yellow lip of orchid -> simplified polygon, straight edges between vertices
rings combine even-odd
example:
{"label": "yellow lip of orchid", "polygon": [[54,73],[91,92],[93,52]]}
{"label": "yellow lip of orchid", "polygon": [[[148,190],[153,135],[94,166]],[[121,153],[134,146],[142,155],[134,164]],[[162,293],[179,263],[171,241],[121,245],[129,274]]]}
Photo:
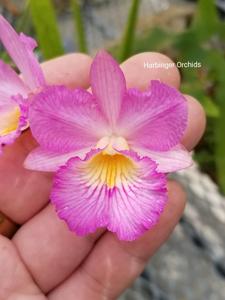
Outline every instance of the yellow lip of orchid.
{"label": "yellow lip of orchid", "polygon": [[92,185],[96,185],[100,183],[105,184],[110,188],[121,186],[125,182],[127,178],[131,179],[135,172],[135,166],[134,162],[130,159],[117,151],[129,150],[129,146],[127,142],[123,137],[119,136],[112,135],[110,136],[105,136],[99,140],[96,146],[97,149],[104,149],[89,161],[84,165],[84,172],[86,180]]}
{"label": "yellow lip of orchid", "polygon": [[16,130],[17,130],[19,124],[20,114],[20,110],[18,106],[14,106],[11,110],[8,110],[2,113],[1,112],[0,127],[0,136],[4,136],[9,134]]}
{"label": "yellow lip of orchid", "polygon": [[100,184],[106,184],[110,188],[119,187],[123,185],[128,179],[132,181],[132,179],[135,175],[136,168],[134,163],[132,160],[125,156],[117,153],[117,154],[112,155],[101,152],[85,163],[83,172],[85,178],[89,184],[93,186],[96,184],[96,186]]}
{"label": "yellow lip of orchid", "polygon": [[95,156],[89,161],[85,165],[84,163],[85,168],[86,180],[91,184],[99,183],[105,184],[110,188],[121,186],[123,182],[125,182],[127,178],[131,179],[135,172],[135,166],[134,162],[130,159],[122,154],[118,153],[121,151],[129,150],[129,146],[125,138],[118,136],[113,135],[109,136],[106,136],[100,139],[95,147],[103,150]]}

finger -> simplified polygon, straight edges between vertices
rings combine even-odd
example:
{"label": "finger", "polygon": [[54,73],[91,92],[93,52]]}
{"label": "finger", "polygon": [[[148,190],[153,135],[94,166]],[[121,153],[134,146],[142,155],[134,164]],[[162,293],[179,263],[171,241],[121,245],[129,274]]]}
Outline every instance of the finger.
{"label": "finger", "polygon": [[31,272],[34,279],[41,288],[43,292],[47,292],[56,286],[60,282],[70,275],[73,271],[82,261],[88,254],[92,248],[95,242],[101,234],[101,230],[84,238],[78,237],[70,231],[64,222],[58,218],[52,205],[49,205],[25,224],[21,228],[13,238],[13,242],[19,251],[21,257]]}
{"label": "finger", "polygon": [[83,265],[71,276],[63,283],[48,295],[50,300],[60,300],[64,298],[68,300],[73,300],[75,294],[77,300],[90,299],[94,300],[103,299],[116,299],[134,280],[143,270],[145,265],[148,260],[166,240],[181,217],[185,203],[185,194],[179,185],[173,181],[169,185],[169,201],[161,217],[160,221],[153,229],[149,231],[136,241],[132,242],[121,242],[111,233],[107,232],[99,241]]}
{"label": "finger", "polygon": [[[23,223],[39,211],[47,203],[51,185],[51,175],[46,173],[34,172],[24,169],[23,164],[24,160],[29,152],[36,146],[36,143],[32,137],[30,131],[28,130],[17,139],[14,144],[4,148],[4,154],[0,158],[0,210],[14,221],[20,224]],[[91,62],[91,58],[82,54],[72,54],[64,56],[63,58],[57,58],[43,64],[43,69],[49,84],[64,84],[71,87],[77,86],[86,88],[89,84],[89,70]]]}
{"label": "finger", "polygon": [[51,85],[57,84],[58,85],[65,85],[70,88],[81,87],[85,89],[89,87],[89,71],[92,60],[92,58],[86,55],[79,53],[72,53],[74,54],[69,54],[47,61],[42,64],[43,71],[48,84]]}
{"label": "finger", "polygon": [[[61,282],[75,270],[89,252],[95,241],[87,245],[86,241],[70,234],[68,238],[68,230],[64,223],[58,221],[56,214],[52,211],[46,208],[46,209],[20,229],[16,235],[14,240],[19,250],[21,256],[35,279],[44,291],[50,290]],[[129,68],[127,65],[132,65],[133,72],[136,65],[138,71],[139,65],[138,63],[139,56],[134,56],[134,57],[125,62],[122,66],[126,70],[125,77],[129,75]],[[135,86],[136,82],[134,77],[129,79],[127,84]],[[81,247],[83,255],[78,254],[76,259],[74,257],[79,249]],[[56,247],[56,250],[49,251],[49,248],[46,249],[46,245],[51,245],[51,249]],[[38,261],[33,261],[34,254],[38,257]],[[34,239],[31,237],[36,237],[41,235],[41,239]],[[135,71],[136,76],[138,77],[143,76]],[[149,77],[146,83],[150,80],[152,75],[149,72]],[[98,234],[97,233],[92,240],[98,238]],[[151,56],[152,55],[148,55],[148,60],[151,61]],[[54,265],[54,276],[52,271],[53,265]],[[155,61],[155,53],[152,58]],[[56,261],[61,263],[54,264],[54,263]],[[145,80],[144,76],[141,82]],[[74,256],[71,257],[71,251]],[[53,248],[52,245],[56,245]]]}
{"label": "finger", "polygon": [[188,125],[184,134],[184,136],[182,140],[183,145],[190,151],[191,150],[197,145],[203,134],[205,130],[206,124],[206,119],[205,112],[203,108],[199,102],[194,98],[193,97],[188,95],[184,95],[187,100],[188,104]]}
{"label": "finger", "polygon": [[18,228],[17,227],[15,223],[14,223],[6,217],[1,213],[0,214],[0,235],[3,235],[10,238],[11,237],[14,235]]}
{"label": "finger", "polygon": [[[142,90],[145,90],[149,85],[150,80],[159,80],[172,86],[179,88],[180,84],[180,74],[174,62],[168,57],[160,53],[150,52],[144,52],[146,53],[141,53],[133,56],[125,61],[122,65],[122,69],[126,75],[127,87],[137,87]],[[146,67],[146,64],[150,65],[156,63],[162,66],[160,68],[152,67],[150,68]],[[171,67],[167,69],[166,67],[170,63]],[[134,66],[133,61],[136,61]]]}
{"label": "finger", "polygon": [[0,274],[0,299],[34,299],[33,297],[34,295],[35,299],[45,300],[46,298],[41,296],[41,292],[37,286],[36,286],[27,270],[26,269],[21,260],[14,245],[6,238],[0,235],[0,267],[1,265]]}

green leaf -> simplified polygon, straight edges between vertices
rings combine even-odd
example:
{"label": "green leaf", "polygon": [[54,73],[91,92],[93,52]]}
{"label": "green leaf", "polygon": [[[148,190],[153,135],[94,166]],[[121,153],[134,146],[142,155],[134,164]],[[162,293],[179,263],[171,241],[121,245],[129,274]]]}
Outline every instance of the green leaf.
{"label": "green leaf", "polygon": [[206,38],[217,32],[217,30],[219,27],[219,19],[217,10],[215,0],[198,0],[197,7],[196,15],[193,23],[193,27],[197,30],[198,33],[200,38]]}
{"label": "green leaf", "polygon": [[173,47],[178,51],[181,57],[182,58],[187,59],[192,59],[192,58],[196,59],[196,49],[200,49],[199,44],[198,37],[195,30],[191,29],[189,29],[177,35],[174,39],[174,43]]}
{"label": "green leaf", "polygon": [[208,117],[216,118],[220,116],[220,110],[218,105],[214,102],[213,101],[210,97],[206,96],[204,96],[203,98],[202,96],[201,102],[205,110]]}
{"label": "green leaf", "polygon": [[[225,124],[224,120],[225,112],[225,105],[223,105],[219,108],[221,113],[220,117],[216,119],[215,126],[215,148],[216,146],[215,153],[216,153],[215,157],[217,173],[219,184],[224,194],[225,192]],[[225,88],[223,92],[224,100],[225,98]],[[221,89],[220,92],[222,92]]]}
{"label": "green leaf", "polygon": [[[219,184],[224,194],[225,192],[225,133],[225,124],[224,119],[225,113],[225,109],[224,105],[219,109],[221,110],[221,114],[220,118],[216,119],[215,128],[215,133],[216,151],[215,161],[216,160],[217,173]],[[223,96],[225,97],[225,89],[223,92]]]}
{"label": "green leaf", "polygon": [[31,14],[33,24],[37,35],[37,39],[40,45],[41,50],[45,59],[49,59],[63,54],[64,51],[58,28],[57,23],[56,17],[53,5],[51,0],[29,0],[29,7]]}
{"label": "green leaf", "polygon": [[220,117],[215,120],[215,145],[216,149],[215,150],[216,154],[215,158],[216,162],[217,174],[219,182],[219,184],[224,194],[225,192],[225,118],[224,120],[225,114],[225,76],[224,78],[225,63],[223,55],[213,52],[213,56],[215,60],[215,66],[217,75],[216,90],[215,97],[218,105],[220,109]]}
{"label": "green leaf", "polygon": [[131,53],[132,48],[134,39],[134,35],[136,27],[137,21],[138,13],[140,2],[140,0],[132,0],[132,2],[129,13],[128,17],[125,31],[123,37],[121,45],[120,61],[122,61],[129,57]]}
{"label": "green leaf", "polygon": [[183,93],[192,95],[196,98],[197,98],[204,108],[207,116],[210,117],[214,118],[219,117],[220,113],[220,110],[218,104],[207,94],[206,83],[206,78],[204,78],[204,80],[199,78],[199,75],[197,69],[193,69],[189,68],[190,69],[186,69],[182,70],[183,79],[183,83],[182,84],[181,89]]}
{"label": "green leaf", "polygon": [[148,51],[161,51],[164,49],[168,49],[172,41],[173,35],[171,32],[168,32],[163,29],[158,27],[153,27],[148,33],[137,37],[136,40],[134,47],[134,51],[131,51],[136,53]]}
{"label": "green leaf", "polygon": [[201,83],[194,83],[191,81],[187,82],[184,82],[182,85],[182,89],[181,89],[183,93],[192,95],[194,97],[199,100],[199,101],[202,105],[206,113],[207,117],[216,118],[218,118],[220,114],[220,108],[218,105],[213,99],[206,95],[206,93],[203,88],[202,90]]}
{"label": "green leaf", "polygon": [[77,40],[79,48],[80,51],[85,53],[89,52],[87,50],[86,36],[84,26],[80,9],[80,6],[77,0],[71,0],[71,6],[74,18],[75,29],[76,33],[76,37],[75,37]]}

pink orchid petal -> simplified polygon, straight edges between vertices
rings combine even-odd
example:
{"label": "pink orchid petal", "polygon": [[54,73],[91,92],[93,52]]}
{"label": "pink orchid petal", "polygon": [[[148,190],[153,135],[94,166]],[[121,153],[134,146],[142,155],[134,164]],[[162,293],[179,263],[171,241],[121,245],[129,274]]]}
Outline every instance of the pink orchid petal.
{"label": "pink orchid petal", "polygon": [[45,83],[42,71],[36,58],[33,53],[33,49],[36,44],[34,40],[25,36],[26,35],[19,36],[16,32],[4,17],[0,14],[0,39],[9,54],[21,72],[24,80],[29,88],[32,90],[34,90],[39,87],[44,86]]}
{"label": "pink orchid petal", "polygon": [[57,154],[54,152],[44,150],[40,147],[39,147],[30,152],[26,159],[24,163],[24,167],[31,170],[41,171],[52,172],[56,172],[59,168],[60,167],[65,165],[69,159],[76,157],[78,157],[82,159],[84,159],[86,155],[90,150],[89,148],[84,150],[80,151],[71,152],[63,154]]}
{"label": "pink orchid petal", "polygon": [[111,126],[114,127],[120,112],[122,100],[124,95],[126,91],[126,85],[124,76],[117,62],[106,52],[102,50],[96,56],[92,64],[90,73],[91,79],[91,85],[93,94],[96,98],[97,102],[106,116]]}
{"label": "pink orchid petal", "polygon": [[176,90],[176,89],[158,81],[151,81],[151,87],[149,91],[143,93],[135,89],[129,89],[127,95],[124,100],[118,125],[119,130],[119,134],[127,138],[131,146],[136,147],[144,147],[154,151],[167,151],[179,143],[181,138],[183,135],[187,125],[187,105],[186,100],[181,93]]}
{"label": "pink orchid petal", "polygon": [[32,37],[28,36],[21,32],[19,35],[20,41],[23,42],[30,51],[34,51],[34,49],[38,46],[36,40],[35,41]]}
{"label": "pink orchid petal", "polygon": [[27,127],[27,115],[26,102],[25,98],[28,96],[29,90],[20,78],[12,68],[0,60],[0,146],[8,144],[12,144],[15,140],[20,134],[23,129]]}
{"label": "pink orchid petal", "polygon": [[29,90],[13,69],[2,61],[0,59],[0,105],[2,104],[4,105],[8,103],[13,102],[12,101],[11,97],[19,94],[25,97],[29,94]]}
{"label": "pink orchid petal", "polygon": [[157,169],[156,167],[157,172],[165,173],[174,172],[183,169],[187,168],[193,164],[192,158],[190,153],[180,144],[167,151],[153,151],[146,149],[140,149],[136,148],[135,151],[141,156],[146,156],[153,160],[157,165]]}
{"label": "pink orchid petal", "polygon": [[[127,160],[130,160],[127,167],[135,168],[128,171],[123,164],[115,170],[112,168],[111,172],[115,172],[110,179],[107,177],[108,182],[103,180],[108,174],[104,168],[104,162],[94,165],[92,159],[98,159],[96,151],[90,154],[83,160],[76,158],[69,160],[66,166],[60,168],[56,175],[51,196],[51,201],[55,206],[60,218],[66,221],[70,229],[81,236],[94,232],[98,227],[106,227],[111,231],[117,233],[119,239],[130,241],[135,239],[156,224],[167,200],[166,185],[166,179],[164,175],[155,172],[156,164],[148,158],[140,159],[137,155],[126,151]],[[111,180],[115,180],[117,186],[110,186],[108,185]]]}
{"label": "pink orchid petal", "polygon": [[33,134],[39,144],[47,150],[61,154],[83,149],[84,148],[93,148],[101,137],[107,134],[107,128],[106,123],[96,105],[91,94],[86,91],[81,89],[71,90],[61,86],[53,86],[45,89],[38,94],[34,95],[32,101],[29,112],[30,126]]}

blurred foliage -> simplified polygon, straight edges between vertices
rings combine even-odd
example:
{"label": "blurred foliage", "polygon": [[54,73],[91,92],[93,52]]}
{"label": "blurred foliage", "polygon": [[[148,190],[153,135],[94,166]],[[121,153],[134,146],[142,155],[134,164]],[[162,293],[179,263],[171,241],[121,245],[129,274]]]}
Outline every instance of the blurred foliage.
{"label": "blurred foliage", "polygon": [[183,60],[197,60],[201,62],[202,66],[201,70],[197,69],[181,69],[183,77],[183,91],[196,97],[202,104],[206,111],[208,118],[208,124],[206,133],[204,139],[197,149],[196,154],[196,158],[204,171],[208,171],[211,175],[219,184],[223,192],[225,192],[225,141],[224,137],[225,129],[225,78],[224,74],[225,64],[224,56],[225,38],[224,23],[219,19],[215,4],[213,0],[199,0],[197,12],[192,24],[187,31],[177,36],[175,40],[174,46],[178,51],[178,59]]}
{"label": "blurred foliage", "polygon": [[49,59],[60,55],[64,53],[63,47],[58,28],[55,12],[53,5],[51,0],[30,0],[28,3],[35,31],[36,31],[37,39],[44,57],[45,59]]}
{"label": "blurred foliage", "polygon": [[87,53],[87,46],[85,32],[84,26],[80,9],[80,6],[77,0],[71,0],[71,6],[74,18],[75,29],[76,33],[75,39],[77,39],[77,43],[80,51],[86,53]]}
{"label": "blurred foliage", "polygon": [[[40,46],[40,49],[45,59],[49,59],[64,54],[63,43],[61,37],[60,38],[59,28],[56,16],[56,10],[54,4],[52,0],[28,0],[28,5],[30,12],[33,25],[36,32],[38,42]],[[79,2],[78,0],[71,0],[70,5],[73,16],[74,24],[76,33],[75,38],[77,42],[78,48],[81,52],[87,53],[87,48],[85,32]]]}
{"label": "blurred foliage", "polygon": [[135,34],[135,31],[137,23],[138,12],[140,4],[140,0],[132,0],[132,1],[126,24],[125,33],[124,31],[122,42],[121,40],[120,52],[119,61],[122,61],[126,59],[131,54],[132,50],[133,43]]}

